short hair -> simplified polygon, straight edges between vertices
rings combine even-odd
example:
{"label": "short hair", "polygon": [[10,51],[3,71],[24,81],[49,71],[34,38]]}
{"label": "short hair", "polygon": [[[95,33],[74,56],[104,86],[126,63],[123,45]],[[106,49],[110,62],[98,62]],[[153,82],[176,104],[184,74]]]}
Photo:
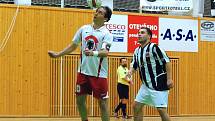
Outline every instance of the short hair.
{"label": "short hair", "polygon": [[145,27],[141,27],[140,29],[146,29],[147,32],[150,36],[150,40],[152,37],[152,32],[149,28]]}
{"label": "short hair", "polygon": [[127,59],[125,58],[120,58],[120,63],[121,63],[123,59]]}
{"label": "short hair", "polygon": [[101,6],[101,8],[105,9],[106,12],[104,17],[107,18],[107,22],[106,20],[107,23],[110,19],[112,15],[112,10],[107,6]]}

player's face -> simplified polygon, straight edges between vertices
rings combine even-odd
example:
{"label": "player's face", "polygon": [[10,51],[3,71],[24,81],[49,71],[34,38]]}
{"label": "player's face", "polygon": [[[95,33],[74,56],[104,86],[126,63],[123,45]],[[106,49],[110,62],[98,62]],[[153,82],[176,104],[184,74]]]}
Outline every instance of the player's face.
{"label": "player's face", "polygon": [[121,65],[124,67],[127,67],[127,60],[126,59],[122,59],[121,61]]}
{"label": "player's face", "polygon": [[98,8],[95,13],[94,16],[93,21],[95,22],[93,23],[100,22],[105,22],[106,20],[105,16],[106,12],[104,8]]}
{"label": "player's face", "polygon": [[140,29],[138,33],[138,42],[141,44],[143,44],[147,42],[148,41],[150,41],[150,36],[147,31],[146,29]]}

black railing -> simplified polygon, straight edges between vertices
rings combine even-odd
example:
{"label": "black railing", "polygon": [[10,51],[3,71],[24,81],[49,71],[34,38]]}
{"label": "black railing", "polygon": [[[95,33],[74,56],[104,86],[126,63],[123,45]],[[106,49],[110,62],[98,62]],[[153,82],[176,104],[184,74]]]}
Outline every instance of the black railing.
{"label": "black railing", "polygon": [[0,3],[13,4],[14,4],[14,0],[0,0]]}
{"label": "black railing", "polygon": [[[129,12],[133,12],[138,13],[139,11],[140,1],[138,0],[113,0],[113,10],[116,11]],[[67,8],[74,8],[89,9],[89,6],[87,4],[87,0],[64,0],[64,7]],[[60,7],[61,5],[61,0],[31,0],[31,5],[42,6],[49,6]],[[204,5],[204,16],[210,17],[211,13],[210,14],[211,6],[211,0],[205,0]],[[0,5],[1,3],[10,4],[14,4],[14,0],[0,0]],[[162,12],[141,11],[144,13],[157,14],[166,14],[168,13]]]}
{"label": "black railing", "polygon": [[[113,9],[116,11],[121,11],[134,12],[138,12],[139,6],[139,0],[113,0]],[[64,0],[64,7],[69,8],[67,7],[76,8],[89,9],[89,5],[88,7],[87,2],[86,0]],[[59,6],[60,8],[61,4],[61,0],[31,0],[31,5],[42,6]],[[5,3],[10,4],[8,3],[13,4],[14,2],[14,0],[0,0],[0,3]]]}

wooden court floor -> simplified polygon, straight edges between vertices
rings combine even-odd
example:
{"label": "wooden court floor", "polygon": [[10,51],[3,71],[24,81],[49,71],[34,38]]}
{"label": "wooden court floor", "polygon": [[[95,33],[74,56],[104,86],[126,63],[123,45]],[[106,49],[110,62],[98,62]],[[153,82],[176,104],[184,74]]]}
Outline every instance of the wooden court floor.
{"label": "wooden court floor", "polygon": [[[81,121],[80,118],[0,118],[0,121]],[[215,121],[215,116],[200,116],[198,117],[172,117],[172,121]],[[158,117],[144,117],[144,121],[160,121],[162,120]],[[122,118],[117,119],[112,117],[111,116],[111,120],[109,121],[133,121],[133,119],[122,120]],[[90,116],[89,121],[100,121],[102,120],[98,117],[91,117]]]}

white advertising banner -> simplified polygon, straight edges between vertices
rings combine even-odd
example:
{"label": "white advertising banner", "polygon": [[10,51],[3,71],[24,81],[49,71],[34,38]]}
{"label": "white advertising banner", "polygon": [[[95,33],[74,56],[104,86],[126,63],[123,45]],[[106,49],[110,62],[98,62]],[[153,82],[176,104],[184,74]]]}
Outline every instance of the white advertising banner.
{"label": "white advertising banner", "polygon": [[127,46],[128,27],[127,29],[128,25],[128,16],[126,15],[119,15],[113,14],[109,22],[107,23],[106,24],[107,27],[113,35],[114,37],[112,45],[110,49],[110,52],[127,52]]}
{"label": "white advertising banner", "polygon": [[215,21],[213,21],[201,20],[201,32],[200,30],[201,36],[201,41],[214,41],[215,43]]}
{"label": "white advertising banner", "polygon": [[159,21],[159,46],[161,46],[164,50],[169,51],[188,52],[198,52],[198,20],[180,19],[162,18],[160,18]]}
{"label": "white advertising banner", "polygon": [[192,1],[194,0],[140,0],[140,8],[141,6],[142,10],[149,11],[178,11],[185,12],[190,11],[193,7],[193,3]]}

